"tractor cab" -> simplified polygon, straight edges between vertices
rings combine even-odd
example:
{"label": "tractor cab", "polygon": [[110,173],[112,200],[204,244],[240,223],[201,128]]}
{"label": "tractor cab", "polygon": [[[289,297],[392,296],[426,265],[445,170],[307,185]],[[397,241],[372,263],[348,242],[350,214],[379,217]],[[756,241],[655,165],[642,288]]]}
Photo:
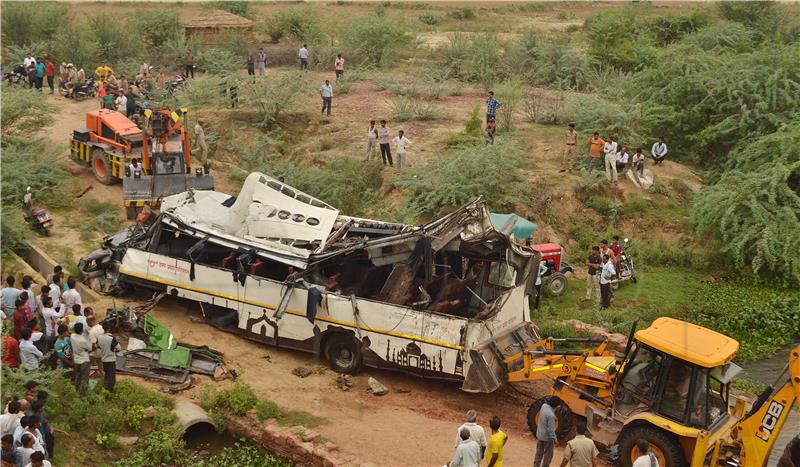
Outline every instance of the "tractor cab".
{"label": "tractor cab", "polygon": [[[719,427],[728,426],[730,399],[730,384],[741,368],[731,361],[740,347],[736,340],[705,328],[678,320],[662,317],[654,321],[651,326],[635,333],[622,366],[621,373],[613,390],[614,400],[613,406],[614,418],[625,421],[626,428],[638,423],[652,425],[668,431],[679,438],[681,449],[691,455],[695,440],[701,431],[716,432]],[[670,455],[659,450],[657,454],[661,465],[671,465],[667,461]],[[639,455],[636,448],[631,451],[632,458]]]}

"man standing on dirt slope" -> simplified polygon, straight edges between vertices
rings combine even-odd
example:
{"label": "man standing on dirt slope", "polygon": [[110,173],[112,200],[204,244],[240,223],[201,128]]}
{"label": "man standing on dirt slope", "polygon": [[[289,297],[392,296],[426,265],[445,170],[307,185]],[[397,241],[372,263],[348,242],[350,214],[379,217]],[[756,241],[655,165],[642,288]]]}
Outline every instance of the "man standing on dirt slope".
{"label": "man standing on dirt slope", "polygon": [[602,308],[610,308],[611,292],[611,282],[616,275],[616,271],[610,255],[604,253],[603,258],[603,267],[600,276],[600,286],[602,301]]}
{"label": "man standing on dirt slope", "polygon": [[391,152],[389,140],[389,128],[386,127],[386,121],[381,119],[380,123],[381,127],[378,131],[379,143],[383,164],[386,165],[393,166],[393,162]]}
{"label": "man standing on dirt slope", "polygon": [[470,430],[467,428],[463,428],[459,430],[456,451],[452,459],[447,465],[447,467],[478,467],[481,459],[481,450],[477,443],[470,438]]}
{"label": "man standing on dirt slope", "polygon": [[46,67],[43,61],[40,58],[35,65],[36,71],[36,88],[41,92],[42,90],[44,77],[45,75]]}
{"label": "man standing on dirt slope", "polygon": [[592,137],[590,137],[587,143],[589,148],[590,165],[597,165],[597,161],[599,161],[600,156],[606,142],[600,138],[598,132],[594,132]]}
{"label": "man standing on dirt slope", "polygon": [[569,123],[566,131],[565,140],[565,147],[562,160],[562,166],[559,172],[572,171],[572,159],[574,156],[577,144],[577,133],[575,129],[575,123]]}
{"label": "man standing on dirt slope", "polygon": [[378,131],[375,127],[375,120],[370,120],[370,123],[368,131],[367,151],[367,155],[366,160],[369,161],[373,158],[375,150],[375,144],[377,140],[378,135]]}
{"label": "man standing on dirt slope", "polygon": [[557,440],[555,429],[556,417],[555,412],[561,405],[561,400],[556,397],[552,396],[540,407],[539,418],[536,432],[537,444],[533,467],[549,467],[552,460],[554,447]]}
{"label": "man standing on dirt slope", "polygon": [[307,46],[308,45],[304,44],[303,45],[299,50],[300,66],[300,70],[302,71],[307,70],[308,64],[308,53]]}
{"label": "man standing on dirt slope", "polygon": [[255,81],[255,62],[253,58],[252,54],[249,54],[246,60],[246,66],[248,77],[250,77],[253,82]]}
{"label": "man standing on dirt slope", "polygon": [[0,301],[2,304],[2,309],[6,316],[6,318],[11,318],[16,310],[16,302],[21,290],[14,287],[15,279],[13,275],[9,275],[6,279],[6,287],[0,290]]}
{"label": "man standing on dirt slope", "polygon": [[608,181],[618,182],[618,176],[616,166],[616,157],[618,145],[613,136],[609,135],[608,138],[603,147],[605,168],[606,176]]}
{"label": "man standing on dirt slope", "polygon": [[469,433],[469,439],[477,443],[480,449],[479,453],[482,459],[487,443],[484,429],[476,423],[477,417],[477,411],[470,409],[466,415],[466,422],[459,427],[457,431],[456,444],[455,443],[457,449],[463,440],[462,432],[466,429]]}
{"label": "man standing on dirt slope", "polygon": [[320,95],[322,98],[322,108],[321,113],[325,114],[327,108],[327,115],[330,116],[331,114],[332,94],[333,95],[332,87],[330,84],[329,80],[325,80],[325,82],[320,88]]}
{"label": "man standing on dirt slope", "polygon": [[195,60],[193,55],[190,50],[186,50],[184,57],[185,74],[184,74],[187,80],[191,74],[191,78],[194,78],[194,70]]}
{"label": "man standing on dirt slope", "polygon": [[488,467],[503,467],[503,449],[507,441],[508,437],[506,433],[500,430],[501,420],[495,415],[490,421],[490,427],[492,431],[488,445],[486,455],[488,462]]}
{"label": "man standing on dirt slope", "polygon": [[585,299],[587,301],[592,300],[595,308],[599,308],[600,299],[599,280],[600,269],[602,269],[602,260],[600,254],[599,246],[593,246],[592,251],[585,264],[588,266],[587,277],[587,285]]}
{"label": "man standing on dirt slope", "polygon": [[397,136],[392,140],[396,147],[397,155],[397,166],[398,170],[402,168],[406,163],[406,151],[407,147],[411,145],[411,141],[404,136],[404,131],[400,130]]}
{"label": "man standing on dirt slope", "polygon": [[263,77],[265,73],[266,65],[267,58],[263,48],[259,48],[259,52],[257,56],[258,72],[259,76]]}
{"label": "man standing on dirt slope", "polygon": [[337,54],[337,56],[335,60],[335,75],[337,83],[344,70],[344,65],[345,61],[342,56],[341,54]]}
{"label": "man standing on dirt slope", "polygon": [[75,367],[75,387],[80,395],[85,395],[87,389],[89,376],[90,362],[89,352],[93,350],[92,344],[90,343],[89,338],[84,336],[83,323],[76,323],[74,327],[75,332],[70,337],[70,342],[73,354],[73,359]]}
{"label": "man standing on dirt slope", "polygon": [[205,139],[205,133],[200,121],[198,120],[194,127],[195,139],[199,149],[201,153],[201,162],[206,165],[207,159],[208,148]]}
{"label": "man standing on dirt slope", "polygon": [[491,119],[495,119],[496,115],[496,112],[498,108],[502,107],[502,103],[494,98],[494,91],[488,91],[489,97],[486,102],[487,106],[486,117],[487,124]]}
{"label": "man standing on dirt slope", "polygon": [[49,87],[51,91],[51,94],[54,94],[54,84],[55,70],[55,66],[49,58],[45,58],[45,74],[47,81]]}

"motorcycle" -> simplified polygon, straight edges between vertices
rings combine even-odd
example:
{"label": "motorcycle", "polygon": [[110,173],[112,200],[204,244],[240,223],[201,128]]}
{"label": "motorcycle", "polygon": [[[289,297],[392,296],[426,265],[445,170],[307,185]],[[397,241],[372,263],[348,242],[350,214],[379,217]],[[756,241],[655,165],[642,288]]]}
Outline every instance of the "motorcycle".
{"label": "motorcycle", "polygon": [[619,282],[627,280],[631,280],[631,282],[636,283],[637,279],[633,259],[627,251],[626,249],[631,245],[631,241],[627,237],[623,241],[622,250],[619,256],[619,261],[617,273]]}
{"label": "motorcycle", "polygon": [[26,84],[27,80],[27,76],[23,66],[19,65],[20,66],[15,67],[13,71],[5,74],[4,79],[10,85]]}
{"label": "motorcycle", "polygon": [[46,236],[49,236],[51,227],[52,229],[53,220],[46,209],[38,207],[33,204],[32,195],[29,186],[23,199],[23,216],[26,222],[31,225],[32,228],[40,232]]}
{"label": "motorcycle", "polygon": [[87,78],[84,82],[73,87],[71,94],[66,82],[61,82],[59,89],[60,94],[65,97],[80,100],[91,97],[95,97],[96,93],[95,82],[94,78]]}
{"label": "motorcycle", "polygon": [[186,82],[187,78],[182,74],[178,74],[174,79],[167,83],[166,88],[167,94],[172,95],[180,89]]}

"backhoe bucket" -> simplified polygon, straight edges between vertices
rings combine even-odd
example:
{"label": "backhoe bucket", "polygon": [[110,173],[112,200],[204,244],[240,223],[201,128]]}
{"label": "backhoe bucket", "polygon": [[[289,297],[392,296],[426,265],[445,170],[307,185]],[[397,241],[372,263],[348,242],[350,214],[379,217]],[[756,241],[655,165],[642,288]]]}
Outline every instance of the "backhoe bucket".
{"label": "backhoe bucket", "polygon": [[507,372],[518,368],[509,368],[502,362],[505,358],[519,353],[531,345],[541,340],[532,323],[524,322],[502,333],[497,334],[490,339],[470,349],[469,354],[470,365],[462,387],[463,391],[489,393],[498,389],[507,379]]}

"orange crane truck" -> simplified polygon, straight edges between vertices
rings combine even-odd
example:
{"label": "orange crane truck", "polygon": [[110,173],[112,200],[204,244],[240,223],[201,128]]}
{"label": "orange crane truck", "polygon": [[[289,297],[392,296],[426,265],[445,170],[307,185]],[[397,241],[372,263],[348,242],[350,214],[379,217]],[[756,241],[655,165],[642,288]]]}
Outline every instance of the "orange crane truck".
{"label": "orange crane truck", "polygon": [[193,171],[188,133],[182,125],[187,110],[183,109],[173,111],[167,108],[146,110],[141,128],[120,112],[107,109],[94,110],[86,113],[86,127],[74,130],[71,143],[71,156],[73,160],[90,167],[96,179],[106,185],[122,182],[124,203],[127,217],[132,220],[145,205],[157,208],[162,197],[194,189],[199,190],[214,190],[213,178],[206,165],[195,167]]}

